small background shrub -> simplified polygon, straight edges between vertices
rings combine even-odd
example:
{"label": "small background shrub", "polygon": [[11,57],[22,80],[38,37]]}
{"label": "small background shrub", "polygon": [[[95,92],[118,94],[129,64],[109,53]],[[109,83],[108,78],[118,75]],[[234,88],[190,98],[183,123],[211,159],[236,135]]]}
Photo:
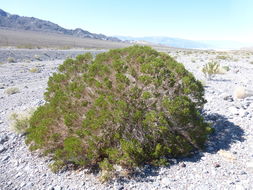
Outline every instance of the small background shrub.
{"label": "small background shrub", "polygon": [[203,68],[202,67],[202,71],[207,79],[212,79],[215,74],[219,74],[220,66],[217,62],[210,62],[206,64],[205,64]]}
{"label": "small background shrub", "polygon": [[15,113],[11,114],[10,119],[11,123],[12,122],[11,126],[14,130],[15,132],[20,133],[25,133],[29,126],[29,119],[32,113],[32,111],[29,112],[17,113]]}
{"label": "small background shrub", "polygon": [[14,58],[12,57],[8,57],[7,60],[9,63],[15,63],[16,62]]}
{"label": "small background shrub", "polygon": [[38,73],[39,71],[39,69],[35,67],[31,68],[28,70],[33,73]]}
{"label": "small background shrub", "polygon": [[19,88],[15,87],[12,87],[5,90],[5,92],[6,94],[10,95],[15,94],[20,92]]}

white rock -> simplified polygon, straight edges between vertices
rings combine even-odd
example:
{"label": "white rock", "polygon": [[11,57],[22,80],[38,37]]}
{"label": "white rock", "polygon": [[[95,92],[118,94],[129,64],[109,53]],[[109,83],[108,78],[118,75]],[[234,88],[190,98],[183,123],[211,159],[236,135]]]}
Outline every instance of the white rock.
{"label": "white rock", "polygon": [[246,163],[247,168],[252,169],[253,169],[253,161]]}
{"label": "white rock", "polygon": [[164,185],[169,185],[171,182],[169,178],[167,177],[161,179],[161,183]]}
{"label": "white rock", "polygon": [[235,107],[233,106],[228,108],[229,112],[233,115],[239,115],[239,110]]}
{"label": "white rock", "polygon": [[0,145],[0,152],[1,154],[4,150],[5,152],[5,147],[2,145]]}
{"label": "white rock", "polygon": [[235,189],[238,190],[245,190],[244,186],[240,184],[237,184]]}

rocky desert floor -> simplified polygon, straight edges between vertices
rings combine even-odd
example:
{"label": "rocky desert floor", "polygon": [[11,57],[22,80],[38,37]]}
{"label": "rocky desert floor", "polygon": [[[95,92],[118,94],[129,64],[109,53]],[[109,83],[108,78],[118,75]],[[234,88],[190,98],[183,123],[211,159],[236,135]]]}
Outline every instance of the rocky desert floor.
{"label": "rocky desert floor", "polygon": [[[24,50],[0,49],[0,96],[0,190],[7,190],[18,189],[29,190],[47,189],[54,190],[103,189],[128,190],[132,189],[145,190],[149,189],[202,190],[227,189],[248,190],[253,189],[253,95],[242,99],[237,99],[233,94],[236,87],[240,86],[248,90],[253,90],[253,52],[239,51],[218,52],[214,51],[194,51],[178,50],[167,52],[179,62],[183,63],[205,86],[205,95],[207,102],[202,113],[207,121],[212,123],[216,131],[208,138],[205,151],[195,152],[192,156],[178,159],[169,159],[170,165],[166,167],[154,167],[147,165],[142,168],[131,178],[121,178],[106,184],[101,184],[98,179],[99,174],[90,174],[86,170],[62,171],[56,174],[52,173],[48,167],[52,160],[46,157],[42,157],[36,152],[30,152],[25,144],[25,138],[22,134],[18,134],[12,129],[9,117],[13,113],[25,113],[44,103],[43,94],[46,89],[48,77],[54,73],[66,57],[74,57],[85,50],[64,50],[59,51],[45,50]],[[212,80],[207,80],[201,70],[204,64],[214,61],[229,70],[221,74],[215,75]],[[101,51],[90,50],[95,54]]]}

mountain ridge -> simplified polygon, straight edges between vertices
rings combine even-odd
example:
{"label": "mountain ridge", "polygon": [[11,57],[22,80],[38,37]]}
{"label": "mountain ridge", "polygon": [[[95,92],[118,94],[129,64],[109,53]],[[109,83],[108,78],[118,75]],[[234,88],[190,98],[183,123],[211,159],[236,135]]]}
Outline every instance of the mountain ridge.
{"label": "mountain ridge", "polygon": [[115,37],[112,37],[101,34],[92,33],[86,30],[80,29],[82,28],[70,29],[66,29],[60,26],[59,25],[49,21],[40,19],[34,17],[20,16],[15,14],[11,14],[1,9],[0,10],[0,27],[3,28],[9,29],[24,30],[30,31],[45,32],[62,34],[69,35],[82,38],[88,38],[112,41],[120,42],[121,40]]}

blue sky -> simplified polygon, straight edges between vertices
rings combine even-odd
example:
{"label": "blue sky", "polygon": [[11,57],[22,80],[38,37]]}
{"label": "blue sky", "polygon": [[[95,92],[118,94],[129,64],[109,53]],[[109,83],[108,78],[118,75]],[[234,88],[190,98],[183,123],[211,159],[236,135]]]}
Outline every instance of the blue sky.
{"label": "blue sky", "polygon": [[71,0],[0,0],[0,8],[8,12],[18,14],[24,16],[31,16],[51,21],[69,29],[82,28],[91,32],[101,33],[108,35],[143,36],[163,36],[176,37],[195,40],[231,40],[247,42],[253,42],[253,0]]}

